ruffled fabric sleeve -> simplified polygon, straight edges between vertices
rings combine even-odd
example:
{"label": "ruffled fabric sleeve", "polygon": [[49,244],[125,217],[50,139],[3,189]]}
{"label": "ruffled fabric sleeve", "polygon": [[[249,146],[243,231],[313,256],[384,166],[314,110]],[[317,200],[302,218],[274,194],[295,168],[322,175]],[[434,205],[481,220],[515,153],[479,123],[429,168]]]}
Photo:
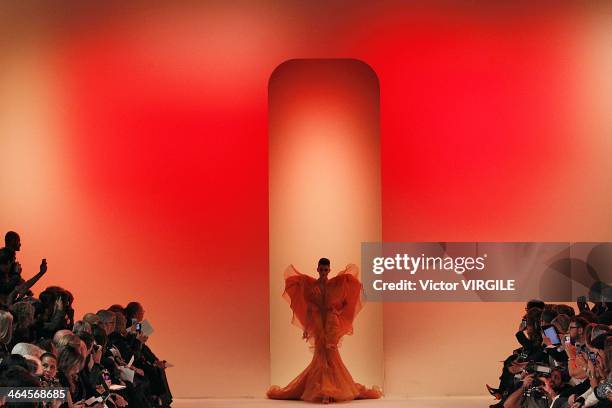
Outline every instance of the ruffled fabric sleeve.
{"label": "ruffled fabric sleeve", "polygon": [[353,333],[353,321],[362,308],[361,296],[362,294],[362,285],[359,279],[359,270],[357,266],[353,264],[349,264],[345,269],[338,273],[338,275],[329,281],[330,293],[331,297],[330,302],[338,311],[339,323],[339,336],[350,335]]}
{"label": "ruffled fabric sleeve", "polygon": [[307,332],[309,339],[312,335],[313,312],[308,303],[307,295],[312,289],[316,282],[314,278],[298,272],[292,264],[285,271],[284,275],[285,279],[285,288],[283,296],[289,303],[293,313],[292,318],[292,323],[303,331]]}

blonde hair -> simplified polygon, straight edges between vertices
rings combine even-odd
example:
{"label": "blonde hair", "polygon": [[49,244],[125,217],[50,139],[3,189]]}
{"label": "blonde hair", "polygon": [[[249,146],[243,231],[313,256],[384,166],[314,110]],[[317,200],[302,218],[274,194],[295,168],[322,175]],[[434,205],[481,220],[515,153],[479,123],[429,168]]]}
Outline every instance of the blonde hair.
{"label": "blonde hair", "polygon": [[13,318],[12,314],[4,310],[0,310],[0,343],[6,345],[10,342],[12,338],[13,326]]}

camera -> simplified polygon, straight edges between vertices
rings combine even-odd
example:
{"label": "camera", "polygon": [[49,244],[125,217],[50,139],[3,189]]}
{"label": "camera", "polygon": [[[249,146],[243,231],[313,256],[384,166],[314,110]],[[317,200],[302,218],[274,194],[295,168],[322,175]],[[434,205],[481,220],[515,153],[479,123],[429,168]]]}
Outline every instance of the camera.
{"label": "camera", "polygon": [[550,377],[551,369],[550,367],[544,364],[534,362],[530,362],[525,369],[526,374],[534,374],[534,378],[530,386],[525,389],[523,394],[525,398],[543,399],[547,398],[545,391],[541,388],[544,386],[544,382],[540,379],[543,377]]}

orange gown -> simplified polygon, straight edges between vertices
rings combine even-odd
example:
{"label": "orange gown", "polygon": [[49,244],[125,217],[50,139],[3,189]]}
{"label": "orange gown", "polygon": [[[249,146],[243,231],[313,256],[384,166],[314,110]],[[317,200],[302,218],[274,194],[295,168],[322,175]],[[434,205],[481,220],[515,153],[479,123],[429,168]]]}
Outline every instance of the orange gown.
{"label": "orange gown", "polygon": [[292,323],[301,328],[314,349],[314,354],[312,360],[305,370],[301,373],[285,387],[273,386],[266,392],[269,399],[291,399],[315,402],[321,402],[325,396],[332,401],[344,401],[356,399],[380,398],[382,393],[378,387],[368,388],[355,382],[341,359],[338,348],[342,336],[353,334],[353,320],[361,308],[361,296],[362,286],[358,278],[358,268],[354,265],[350,265],[333,278],[328,280],[324,286],[320,286],[317,279],[300,273],[292,265],[285,271],[285,289],[283,296],[290,304],[293,314]]}

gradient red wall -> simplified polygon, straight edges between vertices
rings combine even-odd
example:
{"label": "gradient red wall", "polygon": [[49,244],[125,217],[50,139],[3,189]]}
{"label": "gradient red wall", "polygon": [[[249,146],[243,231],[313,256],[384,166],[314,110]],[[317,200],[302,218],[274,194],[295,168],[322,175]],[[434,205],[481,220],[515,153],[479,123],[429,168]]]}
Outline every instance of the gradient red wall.
{"label": "gradient red wall", "polygon": [[[41,257],[48,257],[49,273],[39,285],[59,284],[75,292],[77,314],[140,298],[157,330],[151,342],[160,355],[177,365],[168,373],[177,396],[227,396],[262,395],[269,381],[267,165],[266,90],[269,74],[286,59],[349,57],[364,60],[378,73],[381,89],[382,206],[384,240],[611,240],[610,111],[611,23],[602,6],[541,8],[502,5],[438,7],[396,1],[365,4],[270,2],[156,4],[102,7],[74,3],[62,8],[3,5],[0,82],[1,193],[0,230],[15,229],[22,233],[25,274],[33,273]],[[456,310],[468,313],[470,323],[456,332],[463,345],[470,344],[469,334],[487,333],[488,341],[499,344],[483,357],[478,379],[496,379],[499,361],[511,347],[515,322],[490,319],[519,305],[448,305],[406,304],[385,308],[385,321],[397,322],[397,333],[385,332],[385,354],[392,359],[411,361],[410,345],[425,344],[435,328],[405,339],[406,315],[447,317]],[[433,382],[419,383],[391,364],[387,369],[402,381],[388,384],[394,393],[445,393]],[[460,392],[479,393],[480,383]]]}

